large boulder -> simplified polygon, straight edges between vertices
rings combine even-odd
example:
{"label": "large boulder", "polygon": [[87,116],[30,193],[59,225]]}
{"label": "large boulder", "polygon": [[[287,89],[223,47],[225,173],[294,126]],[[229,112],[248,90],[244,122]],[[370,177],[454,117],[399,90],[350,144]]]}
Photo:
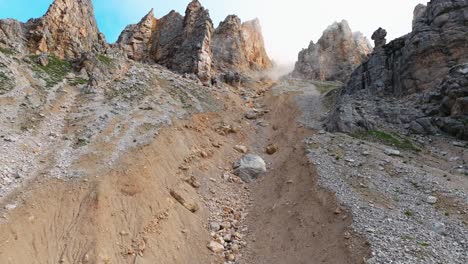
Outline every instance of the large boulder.
{"label": "large boulder", "polygon": [[307,79],[325,81],[338,81],[345,82],[353,71],[356,68],[365,60],[372,49],[369,42],[361,33],[357,32],[353,33],[348,25],[347,21],[343,20],[330,26],[324,31],[322,36],[317,43],[311,42],[308,48],[304,49],[300,52],[292,76]]}
{"label": "large boulder", "polygon": [[265,161],[259,156],[251,154],[245,155],[233,165],[234,170],[234,174],[240,177],[243,181],[247,182],[251,182],[257,179],[261,175],[267,171]]}

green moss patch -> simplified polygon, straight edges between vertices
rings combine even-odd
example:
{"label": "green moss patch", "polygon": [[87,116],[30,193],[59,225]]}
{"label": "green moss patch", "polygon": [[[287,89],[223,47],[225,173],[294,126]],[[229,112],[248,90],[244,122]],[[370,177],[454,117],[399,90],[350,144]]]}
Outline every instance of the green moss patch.
{"label": "green moss patch", "polygon": [[83,78],[74,78],[69,80],[69,84],[73,86],[83,85],[88,83],[88,80]]}
{"label": "green moss patch", "polygon": [[2,53],[6,55],[10,55],[11,56],[16,54],[16,53],[13,49],[5,48],[1,48],[0,46],[0,53]]}
{"label": "green moss patch", "polygon": [[4,73],[0,72],[0,95],[6,94],[14,88],[14,81],[9,78]]}
{"label": "green moss patch", "polygon": [[366,132],[353,134],[354,137],[361,139],[378,142],[387,145],[395,147],[401,149],[415,151],[420,152],[418,151],[422,151],[414,145],[409,139],[401,137],[397,135],[375,130],[371,130]]}
{"label": "green moss patch", "polygon": [[100,54],[97,57],[98,60],[105,65],[110,66],[112,63],[113,61],[114,60],[104,55]]}

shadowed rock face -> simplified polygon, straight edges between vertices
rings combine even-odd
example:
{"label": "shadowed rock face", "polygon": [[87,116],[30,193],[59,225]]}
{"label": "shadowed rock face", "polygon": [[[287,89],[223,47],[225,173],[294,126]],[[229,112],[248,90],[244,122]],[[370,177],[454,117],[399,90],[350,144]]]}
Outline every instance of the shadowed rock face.
{"label": "shadowed rock face", "polygon": [[[359,107],[357,100],[380,98],[384,100],[396,97],[392,104],[385,108],[380,101],[379,116],[388,117],[390,112],[397,113],[393,123],[411,125],[413,132],[433,134],[440,130],[461,138],[468,139],[468,116],[465,111],[468,94],[463,90],[461,79],[466,78],[463,74],[468,58],[468,14],[468,0],[431,0],[427,7],[419,5],[415,8],[412,32],[387,44],[375,49],[370,58],[355,70],[343,91],[336,108],[331,115],[327,124],[327,128],[332,131],[352,132],[371,128],[377,119],[370,117],[373,107],[370,103],[365,107]],[[444,94],[448,82],[455,93]],[[402,105],[399,110],[395,108]]]}
{"label": "shadowed rock face", "polygon": [[335,23],[325,30],[317,44],[311,42],[308,48],[301,51],[298,57],[293,74],[294,76],[308,79],[326,81],[338,81],[345,82],[349,77],[353,70],[361,64],[365,60],[372,49],[367,39],[360,33],[353,33],[347,23],[344,19],[341,23]]}
{"label": "shadowed rock face", "polygon": [[62,58],[77,58],[82,52],[89,51],[99,51],[105,48],[106,44],[104,36],[98,30],[93,8],[91,0],[56,0],[49,8],[46,14],[42,17],[38,19],[31,19],[27,23],[23,23],[9,19],[4,20],[0,20],[0,45],[22,52],[41,53],[50,53]]}
{"label": "shadowed rock face", "polygon": [[254,20],[243,23],[241,21],[237,16],[231,15],[226,18],[225,21],[221,22],[215,32],[212,45],[213,49],[213,53],[216,69],[222,72],[233,71],[237,71],[264,70],[271,67],[271,62],[265,50],[263,38],[259,21],[258,20]]}

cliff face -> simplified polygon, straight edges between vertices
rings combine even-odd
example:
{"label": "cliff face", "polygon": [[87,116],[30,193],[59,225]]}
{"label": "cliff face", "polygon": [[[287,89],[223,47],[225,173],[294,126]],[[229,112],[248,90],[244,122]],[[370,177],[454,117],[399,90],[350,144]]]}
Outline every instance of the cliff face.
{"label": "cliff face", "polygon": [[178,72],[185,73],[195,73],[203,82],[208,80],[213,76],[212,68],[213,64],[211,46],[211,41],[214,30],[213,25],[208,12],[197,0],[193,0],[188,6],[185,15],[179,49],[172,56],[170,68]]}
{"label": "cliff face", "polygon": [[98,51],[104,49],[106,45],[105,38],[98,30],[93,8],[91,0],[56,0],[49,8],[46,14],[42,17],[38,19],[31,19],[27,23],[23,23],[10,19],[0,20],[0,45],[8,48],[12,48],[21,52],[40,53],[50,53],[62,58],[78,58],[82,52],[91,51]]}
{"label": "cliff face", "polygon": [[315,45],[312,41],[308,48],[301,51],[298,56],[298,60],[294,68],[293,76],[314,80],[329,81],[338,81],[345,82],[349,77],[353,70],[361,64],[365,60],[372,49],[367,39],[360,33],[353,33],[350,28],[347,22],[343,20],[339,23],[335,23],[325,30],[322,36]]}
{"label": "cliff face", "polygon": [[122,43],[122,47],[125,52],[129,58],[137,61],[141,61],[148,58],[151,45],[153,39],[153,35],[157,25],[157,22],[152,9],[138,24],[132,25],[128,25],[121,34],[118,39],[116,43]]}
{"label": "cliff face", "polygon": [[213,49],[213,53],[216,69],[222,72],[233,71],[239,71],[262,70],[270,68],[272,64],[266,52],[260,24],[258,20],[254,20],[243,23],[241,21],[237,16],[231,15],[226,18],[225,21],[221,22],[215,32],[212,45]]}
{"label": "cliff face", "polygon": [[[407,111],[401,111],[394,106],[380,107],[379,113],[383,117],[396,114],[398,118],[393,118],[393,123],[404,124],[412,127],[414,132],[423,133],[434,133],[439,129],[461,138],[468,138],[468,115],[462,111],[441,111],[440,106],[442,100],[448,100],[459,109],[465,109],[468,95],[465,90],[460,88],[461,82],[457,81],[450,82],[453,78],[460,79],[459,73],[466,71],[466,66],[456,66],[468,63],[468,29],[467,25],[468,17],[468,0],[432,0],[427,7],[419,5],[415,8],[412,32],[385,45],[385,32],[381,29],[374,34],[376,43],[376,47],[369,59],[355,70],[343,91],[337,107],[331,116],[327,126],[329,130],[349,132],[372,128],[376,119],[370,116],[371,105],[368,109],[361,107],[356,111],[356,98],[385,98],[398,97],[393,105],[404,105]],[[460,92],[444,95],[442,91],[447,89],[444,83],[451,83],[450,88]]]}
{"label": "cliff face", "polygon": [[174,11],[158,20],[150,13],[138,25],[130,25],[122,33],[117,42],[126,53],[129,58],[140,61],[148,58],[179,73],[192,73],[197,75],[202,81],[207,82],[218,73],[235,72],[245,72],[253,70],[263,70],[271,67],[271,62],[266,53],[260,25],[258,20],[250,21],[242,24],[239,18],[235,16],[230,16],[215,30],[208,12],[198,1],[194,0],[187,6],[185,17]]}

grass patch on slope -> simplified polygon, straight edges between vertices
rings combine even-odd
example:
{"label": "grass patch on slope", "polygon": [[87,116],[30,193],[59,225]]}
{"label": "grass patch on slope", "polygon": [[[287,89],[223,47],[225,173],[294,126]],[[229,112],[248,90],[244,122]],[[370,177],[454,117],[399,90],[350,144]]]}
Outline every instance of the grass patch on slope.
{"label": "grass patch on slope", "polygon": [[321,94],[325,94],[329,93],[329,92],[339,88],[343,85],[342,84],[337,82],[330,82],[316,81],[312,81],[312,82],[317,89]]}
{"label": "grass patch on slope", "polygon": [[421,150],[414,145],[409,139],[398,136],[397,135],[375,130],[371,130],[369,131],[360,133],[356,133],[351,136],[353,136],[360,139],[372,141],[395,147],[399,149],[408,150],[419,152]]}
{"label": "grass patch on slope", "polygon": [[35,62],[38,57],[39,56],[35,55],[30,57],[33,63],[32,69],[42,77],[46,82],[46,87],[52,87],[64,80],[68,73],[72,72],[72,66],[70,62],[65,60],[62,60],[54,56],[48,56],[49,62],[45,67]]}
{"label": "grass patch on slope", "polygon": [[0,46],[0,53],[4,53],[3,54],[11,56],[16,54],[16,53],[13,49],[5,48],[1,48]]}
{"label": "grass patch on slope", "polygon": [[14,88],[14,82],[9,78],[4,73],[0,72],[0,95],[6,94]]}
{"label": "grass patch on slope", "polygon": [[97,59],[102,63],[105,65],[110,66],[112,64],[113,60],[113,59],[101,54],[99,54],[98,56],[97,54]]}

